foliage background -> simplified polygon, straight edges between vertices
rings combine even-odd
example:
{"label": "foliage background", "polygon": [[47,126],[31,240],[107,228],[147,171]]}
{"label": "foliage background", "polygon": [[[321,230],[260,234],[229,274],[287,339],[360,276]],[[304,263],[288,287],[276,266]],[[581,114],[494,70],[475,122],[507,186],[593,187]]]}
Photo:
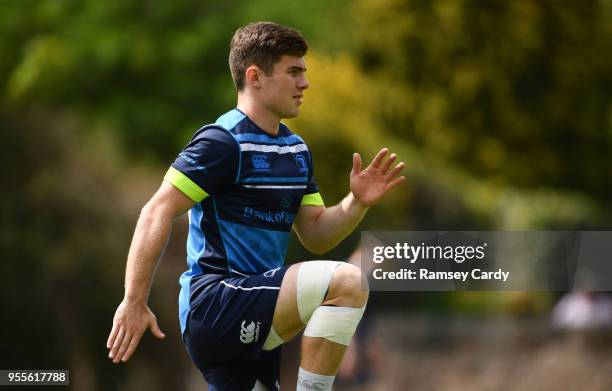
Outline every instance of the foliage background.
{"label": "foliage background", "polygon": [[[548,1],[382,0],[287,2],[238,0],[219,2],[9,0],[0,2],[0,125],[2,140],[0,196],[1,347],[0,368],[71,368],[73,390],[185,389],[199,381],[181,345],[176,317],[177,279],[184,266],[185,220],[177,221],[174,236],[157,275],[150,302],[168,336],[162,344],[146,336],[130,365],[115,367],[107,360],[105,344],[115,308],[121,298],[125,258],[139,210],[157,187],[168,165],[197,128],[235,105],[235,94],[227,66],[228,44],[234,29],[253,20],[271,20],[299,28],[310,42],[307,75],[311,83],[301,115],[288,124],[306,140],[315,157],[317,179],[328,205],[337,202],[347,193],[352,151],[371,157],[381,146],[390,146],[407,164],[408,184],[371,210],[360,229],[409,230],[432,229],[609,229],[611,219],[612,75],[612,1],[604,0],[573,2]],[[374,307],[393,312],[504,314],[541,313],[549,308],[552,297],[546,294],[483,294],[406,294],[393,296],[373,293]],[[358,232],[325,257],[344,260],[358,243]],[[287,262],[314,258],[293,241]]]}

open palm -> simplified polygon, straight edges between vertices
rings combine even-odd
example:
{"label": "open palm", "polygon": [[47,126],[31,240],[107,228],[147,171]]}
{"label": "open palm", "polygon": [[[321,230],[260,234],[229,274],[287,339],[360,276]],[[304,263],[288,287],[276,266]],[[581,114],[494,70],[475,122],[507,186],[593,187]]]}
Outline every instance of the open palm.
{"label": "open palm", "polygon": [[362,170],[362,162],[361,157],[357,152],[353,156],[353,167],[350,176],[350,189],[356,199],[366,206],[370,206],[378,202],[387,192],[401,183],[405,180],[404,176],[398,176],[405,166],[403,162],[399,163],[395,167],[390,169],[397,156],[392,153],[389,158],[385,159],[389,151],[386,147],[380,150],[371,163],[366,169]]}

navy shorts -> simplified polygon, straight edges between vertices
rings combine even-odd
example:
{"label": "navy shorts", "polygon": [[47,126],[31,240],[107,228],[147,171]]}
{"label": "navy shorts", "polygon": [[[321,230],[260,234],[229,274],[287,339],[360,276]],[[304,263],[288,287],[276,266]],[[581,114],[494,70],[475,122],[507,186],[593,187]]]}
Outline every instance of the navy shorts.
{"label": "navy shorts", "polygon": [[262,347],[271,328],[273,315],[281,284],[287,267],[282,267],[262,274],[245,277],[229,277],[221,280],[205,290],[199,304],[191,308],[183,338],[190,356],[208,383],[210,391],[231,390],[252,390],[257,379],[271,390],[279,389],[280,355],[280,347],[270,351],[263,351]]}

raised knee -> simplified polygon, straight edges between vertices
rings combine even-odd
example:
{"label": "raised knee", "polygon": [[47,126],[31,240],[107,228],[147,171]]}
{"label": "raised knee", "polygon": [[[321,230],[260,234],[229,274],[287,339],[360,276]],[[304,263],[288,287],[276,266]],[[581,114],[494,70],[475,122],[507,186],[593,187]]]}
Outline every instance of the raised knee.
{"label": "raised knee", "polygon": [[364,312],[368,294],[367,284],[359,268],[349,264],[327,261],[313,261],[302,264],[298,276],[297,292],[298,300],[298,307],[302,321],[307,325],[304,331],[304,336],[323,338],[342,345],[348,345]]}
{"label": "raised knee", "polygon": [[360,268],[351,264],[343,263],[334,272],[325,301],[322,303],[325,305],[330,305],[346,307],[363,307],[367,302],[369,294],[369,289],[367,281],[364,274]]}

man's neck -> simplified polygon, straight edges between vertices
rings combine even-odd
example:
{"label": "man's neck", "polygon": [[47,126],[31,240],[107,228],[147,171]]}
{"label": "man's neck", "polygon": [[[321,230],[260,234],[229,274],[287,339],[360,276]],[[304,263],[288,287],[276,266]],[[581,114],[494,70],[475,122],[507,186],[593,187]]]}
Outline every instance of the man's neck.
{"label": "man's neck", "polygon": [[267,133],[273,136],[278,136],[280,119],[278,118],[267,111],[251,103],[246,99],[242,99],[238,98],[237,108],[245,114],[258,126]]}

